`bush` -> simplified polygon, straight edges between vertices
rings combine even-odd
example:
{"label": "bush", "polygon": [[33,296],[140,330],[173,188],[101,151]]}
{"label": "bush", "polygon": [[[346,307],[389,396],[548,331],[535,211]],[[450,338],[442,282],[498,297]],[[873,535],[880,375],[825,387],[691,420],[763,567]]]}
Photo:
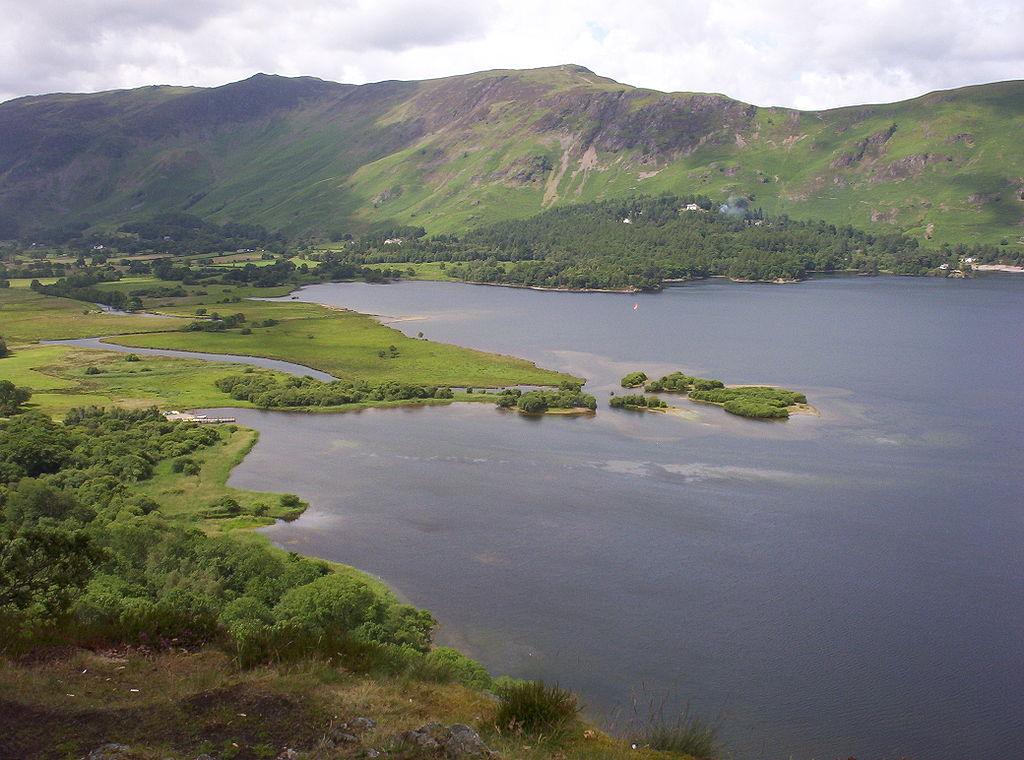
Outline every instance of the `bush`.
{"label": "bush", "polygon": [[232,517],[240,515],[242,511],[241,505],[235,500],[230,497],[224,496],[213,502],[206,511],[206,516],[215,518],[224,517]]}
{"label": "bush", "polygon": [[279,504],[282,509],[297,516],[308,507],[308,504],[302,500],[297,496],[293,494],[285,494],[280,497]]}
{"label": "bush", "polygon": [[140,357],[134,353],[130,353],[125,356],[124,361],[127,362],[140,362]]}
{"label": "bush", "polygon": [[560,688],[557,684],[549,687],[539,681],[515,682],[500,689],[499,697],[501,701],[496,714],[495,723],[499,731],[509,731],[533,734],[554,732],[566,727],[568,723],[574,720],[580,709],[577,699],[572,693]]}
{"label": "bush", "polygon": [[8,357],[9,353],[9,349],[7,347],[6,343],[2,337],[0,337],[0,358]]}
{"label": "bush", "polygon": [[95,375],[100,374],[104,371],[94,366],[88,366],[84,372],[87,375]]}
{"label": "bush", "polygon": [[191,476],[199,475],[201,468],[198,462],[191,458],[183,457],[173,461],[172,466],[172,471],[176,473],[180,473]]}
{"label": "bush", "polygon": [[468,658],[460,652],[454,649],[446,647],[440,647],[430,651],[425,658],[423,672],[433,680],[443,681],[447,680],[454,681],[473,689],[482,690],[492,690],[494,686],[494,681],[488,672],[478,663]]}

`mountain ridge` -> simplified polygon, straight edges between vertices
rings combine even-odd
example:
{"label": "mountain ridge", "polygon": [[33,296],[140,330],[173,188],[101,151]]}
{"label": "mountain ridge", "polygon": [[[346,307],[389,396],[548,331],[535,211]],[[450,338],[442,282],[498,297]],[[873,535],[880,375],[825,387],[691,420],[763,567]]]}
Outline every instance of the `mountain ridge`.
{"label": "mountain ridge", "polygon": [[621,84],[576,64],[525,70],[500,69],[428,80],[345,84],[314,78],[261,74],[211,89],[162,85],[97,93],[29,96],[0,103],[0,238],[31,235],[66,224],[107,227],[165,211],[185,211],[220,221],[259,222],[295,235],[337,235],[381,222],[421,225],[434,232],[456,232],[501,219],[527,216],[554,205],[647,193],[700,193],[725,200],[741,195],[769,211],[946,241],[1016,242],[1024,227],[1024,158],[1015,147],[1024,131],[1024,81],[1016,80],[935,91],[904,101],[813,111],[755,106],[715,93],[663,92]]}

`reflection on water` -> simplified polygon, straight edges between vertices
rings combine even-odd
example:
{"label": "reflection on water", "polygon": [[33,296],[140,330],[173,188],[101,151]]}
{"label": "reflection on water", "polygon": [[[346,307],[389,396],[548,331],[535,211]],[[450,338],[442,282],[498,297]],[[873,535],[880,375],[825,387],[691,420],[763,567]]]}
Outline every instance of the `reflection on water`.
{"label": "reflection on water", "polygon": [[823,280],[785,288],[705,283],[648,296],[550,293],[429,283],[314,286],[301,297],[373,313],[424,318],[401,328],[440,340],[511,354],[587,376],[602,403],[626,369],[677,370],[735,381],[775,383],[805,391],[822,415],[767,425],[729,416],[718,408],[692,404],[697,419],[601,410],[596,417],[528,419],[479,405],[304,416],[243,410],[232,413],[261,431],[260,443],[231,478],[239,487],[297,492],[314,505],[299,521],[267,530],[273,540],[289,548],[347,562],[383,577],[442,621],[441,638],[477,656],[494,671],[561,681],[581,691],[591,714],[613,717],[639,690],[712,716],[724,713],[726,737],[738,757],[1010,757],[1024,744],[1024,600],[1019,590],[1024,571],[1022,376],[1024,365],[1020,342],[1024,278],[955,282],[880,278]]}

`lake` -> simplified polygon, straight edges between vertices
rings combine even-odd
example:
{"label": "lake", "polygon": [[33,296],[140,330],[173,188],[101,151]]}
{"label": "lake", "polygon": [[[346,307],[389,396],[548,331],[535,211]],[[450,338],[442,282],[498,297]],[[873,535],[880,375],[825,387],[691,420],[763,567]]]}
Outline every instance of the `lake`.
{"label": "lake", "polygon": [[[459,647],[497,673],[558,681],[582,694],[588,713],[619,731],[654,704],[670,715],[684,708],[717,721],[734,756],[745,758],[961,758],[1014,756],[1024,744],[1024,349],[1024,279],[1008,275],[964,281],[896,278],[824,278],[789,286],[740,285],[714,279],[644,295],[559,293],[442,283],[318,285],[301,290],[300,299],[381,315],[408,334],[515,355],[586,377],[601,406],[596,417],[528,418],[479,404],[311,416],[235,409],[232,414],[261,432],[259,444],[231,476],[236,487],[297,493],[313,505],[300,520],[266,530],[280,546],[351,564],[382,577],[410,601],[433,611],[440,621],[439,640]],[[653,375],[677,369],[734,383],[772,383],[804,391],[821,415],[759,423],[681,400],[694,419],[607,409],[606,398],[622,375],[636,368]]]}

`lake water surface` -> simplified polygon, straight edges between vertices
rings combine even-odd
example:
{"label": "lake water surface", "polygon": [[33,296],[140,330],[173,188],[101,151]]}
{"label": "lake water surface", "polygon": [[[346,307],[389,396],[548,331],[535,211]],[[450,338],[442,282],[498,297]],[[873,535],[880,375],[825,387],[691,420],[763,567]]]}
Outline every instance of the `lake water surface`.
{"label": "lake water surface", "polygon": [[[478,404],[312,416],[233,409],[232,414],[261,431],[260,443],[231,476],[237,487],[298,493],[313,505],[299,521],[267,530],[277,544],[374,572],[441,620],[440,640],[460,647],[497,673],[557,680],[581,693],[590,713],[621,729],[633,715],[633,698],[722,719],[722,733],[736,758],[981,758],[1018,756],[1024,746],[1024,364],[1024,277],[1002,276],[972,280],[828,278],[791,286],[750,286],[712,280],[648,295],[554,293],[441,283],[319,285],[302,290],[300,298],[405,320],[392,323],[408,334],[521,356],[587,377],[602,406],[596,417],[531,419]],[[632,369],[676,370],[738,382],[779,384],[804,391],[821,413],[780,423],[755,422],[680,400],[697,419],[611,410],[604,403],[620,376]]]}

